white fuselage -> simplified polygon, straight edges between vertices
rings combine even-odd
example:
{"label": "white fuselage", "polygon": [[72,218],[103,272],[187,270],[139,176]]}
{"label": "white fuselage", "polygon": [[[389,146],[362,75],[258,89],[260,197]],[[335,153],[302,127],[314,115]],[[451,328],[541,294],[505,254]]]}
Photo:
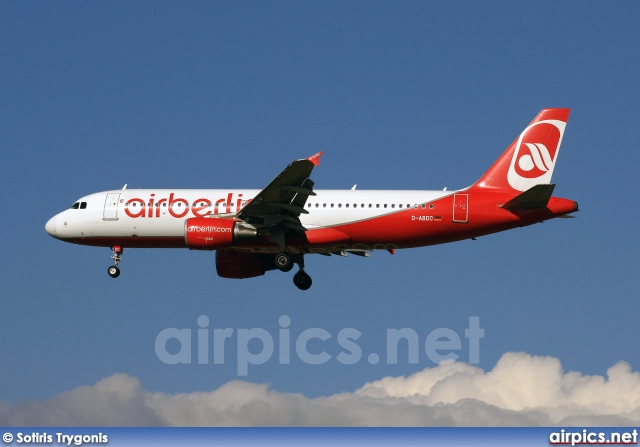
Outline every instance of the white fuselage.
{"label": "white fuselage", "polygon": [[[47,224],[47,231],[59,239],[110,237],[139,237],[184,238],[184,222],[186,218],[234,214],[261,190],[223,190],[134,189],[106,191],[82,197],[70,208],[54,216]],[[309,229],[329,227],[372,219],[423,205],[454,193],[453,191],[432,191],[346,190],[316,190],[316,196],[310,196],[304,208],[309,212],[300,216],[301,225]]]}

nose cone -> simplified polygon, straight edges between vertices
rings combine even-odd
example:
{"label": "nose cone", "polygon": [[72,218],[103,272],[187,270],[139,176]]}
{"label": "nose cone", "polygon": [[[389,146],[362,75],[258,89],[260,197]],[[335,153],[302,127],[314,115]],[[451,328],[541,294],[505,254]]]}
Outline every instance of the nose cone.
{"label": "nose cone", "polygon": [[45,228],[46,232],[51,236],[55,238],[57,238],[57,234],[56,223],[57,218],[58,217],[54,216],[46,223]]}

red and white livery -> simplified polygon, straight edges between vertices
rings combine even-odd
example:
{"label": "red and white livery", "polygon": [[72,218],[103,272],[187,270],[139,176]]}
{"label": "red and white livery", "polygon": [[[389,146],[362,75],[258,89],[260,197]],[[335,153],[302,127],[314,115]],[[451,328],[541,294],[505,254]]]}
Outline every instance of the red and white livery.
{"label": "red and white livery", "polygon": [[455,191],[414,191],[316,190],[310,177],[313,169],[318,166],[321,152],[306,159],[294,161],[262,190],[231,190],[125,189],[95,193],[79,199],[68,209],[51,218],[46,224],[46,231],[55,238],[72,243],[112,248],[114,263],[107,272],[114,278],[120,274],[119,266],[124,248],[187,248],[197,250],[215,250],[217,274],[226,278],[246,278],[259,276],[270,270],[290,271],[295,263],[300,267],[293,279],[298,289],[307,290],[313,282],[304,269],[304,256],[308,254],[369,256],[373,250],[394,250],[439,244],[472,238],[565,216],[578,210],[576,201],[551,196],[555,185],[550,184],[569,114],[569,109],[543,109],[481,178],[470,187]]}

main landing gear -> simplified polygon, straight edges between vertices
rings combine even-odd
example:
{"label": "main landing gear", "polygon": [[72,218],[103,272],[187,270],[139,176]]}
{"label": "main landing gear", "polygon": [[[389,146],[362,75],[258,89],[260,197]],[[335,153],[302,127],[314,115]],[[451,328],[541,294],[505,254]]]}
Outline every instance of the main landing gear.
{"label": "main landing gear", "polygon": [[291,258],[287,253],[281,252],[276,255],[274,259],[274,263],[276,267],[281,271],[286,272],[290,271],[293,267],[293,262]]}
{"label": "main landing gear", "polygon": [[113,246],[112,248],[113,252],[113,256],[110,258],[114,260],[114,265],[108,268],[108,274],[113,278],[117,278],[120,274],[120,270],[118,266],[122,258],[122,254],[124,250],[122,246]]}
{"label": "main landing gear", "polygon": [[294,284],[301,290],[307,290],[311,287],[312,283],[312,278],[303,270],[305,269],[301,269],[294,275],[293,280]]}
{"label": "main landing gear", "polygon": [[304,271],[304,258],[302,254],[290,256],[284,252],[280,252],[274,258],[274,263],[277,268],[282,271],[285,272],[292,270],[294,262],[299,265],[300,269],[294,276],[293,279],[294,284],[301,290],[308,290],[312,284],[312,278]]}
{"label": "main landing gear", "polygon": [[273,260],[275,268],[285,272],[292,270],[294,263],[299,264],[300,270],[294,275],[293,282],[300,290],[307,290],[311,287],[312,283],[311,277],[304,271],[304,256],[302,253],[298,254],[290,255],[285,252],[285,231],[283,225],[277,225],[271,229],[269,236],[269,240],[279,246],[280,252],[276,254]]}

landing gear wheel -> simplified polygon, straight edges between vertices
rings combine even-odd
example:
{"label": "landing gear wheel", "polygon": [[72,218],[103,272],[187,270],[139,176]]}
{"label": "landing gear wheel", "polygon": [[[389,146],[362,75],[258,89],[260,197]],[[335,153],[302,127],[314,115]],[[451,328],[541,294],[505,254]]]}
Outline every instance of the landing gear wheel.
{"label": "landing gear wheel", "polygon": [[294,266],[294,263],[292,262],[291,261],[287,267],[278,268],[283,272],[288,272],[292,270]]}
{"label": "landing gear wheel", "polygon": [[301,290],[307,290],[311,287],[312,283],[312,278],[303,270],[301,270],[294,275],[293,280],[294,284]]}
{"label": "landing gear wheel", "polygon": [[287,272],[291,270],[293,266],[293,263],[291,257],[285,253],[278,253],[274,259],[275,267],[284,272]]}
{"label": "landing gear wheel", "polygon": [[114,265],[108,268],[108,274],[113,278],[117,278],[120,274],[120,270],[118,266],[122,259],[122,256],[124,249],[122,246],[114,246],[110,248],[112,248],[113,254],[111,258],[114,260]]}

